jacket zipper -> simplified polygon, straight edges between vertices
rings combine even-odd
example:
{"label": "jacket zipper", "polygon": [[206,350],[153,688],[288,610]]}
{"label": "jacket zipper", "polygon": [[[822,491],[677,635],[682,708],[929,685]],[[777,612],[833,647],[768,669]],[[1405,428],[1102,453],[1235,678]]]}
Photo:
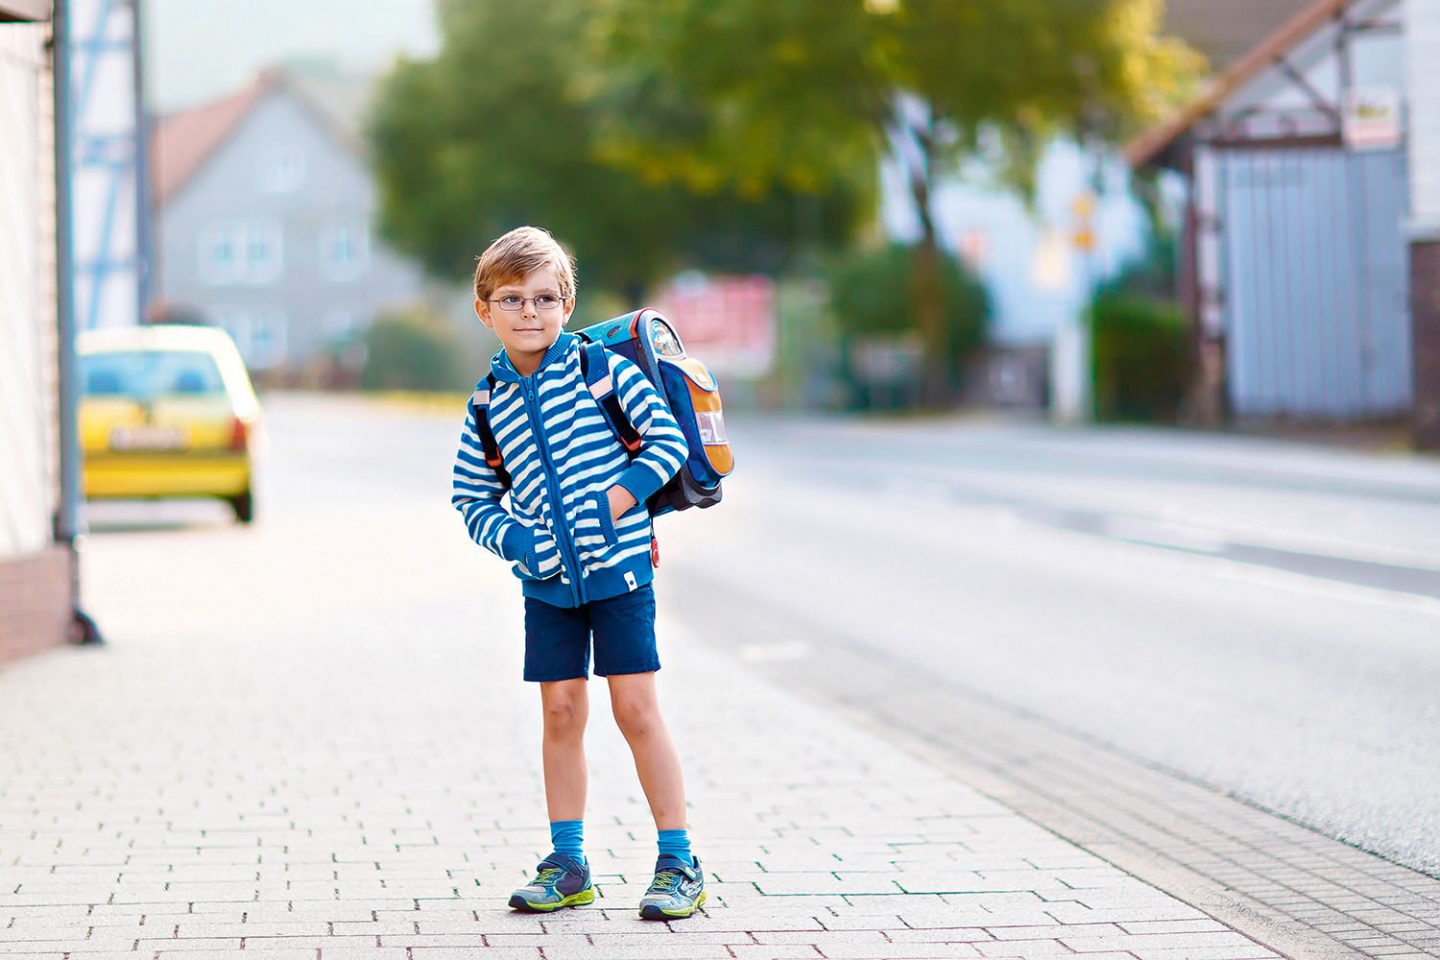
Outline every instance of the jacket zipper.
{"label": "jacket zipper", "polygon": [[558,477],[543,428],[534,377],[539,375],[538,371],[532,376],[521,380],[532,432],[545,469],[546,482],[552,505],[552,533],[560,550],[563,565],[570,576],[570,591],[577,607],[585,602],[583,578],[578,557],[571,539]]}

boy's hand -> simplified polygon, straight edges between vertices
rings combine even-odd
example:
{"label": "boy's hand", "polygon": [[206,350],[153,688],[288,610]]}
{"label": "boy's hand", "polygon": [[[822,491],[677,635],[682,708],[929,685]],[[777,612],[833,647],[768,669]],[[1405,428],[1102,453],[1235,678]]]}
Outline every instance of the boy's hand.
{"label": "boy's hand", "polygon": [[607,494],[612,522],[617,520],[626,512],[635,506],[637,502],[632,494],[623,486],[616,484],[608,489]]}

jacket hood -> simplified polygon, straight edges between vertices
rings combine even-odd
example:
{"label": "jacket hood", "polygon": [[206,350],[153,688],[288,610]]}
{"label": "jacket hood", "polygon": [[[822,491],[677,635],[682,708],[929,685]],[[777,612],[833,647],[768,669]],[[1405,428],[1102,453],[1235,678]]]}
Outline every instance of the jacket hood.
{"label": "jacket hood", "polygon": [[[562,330],[554,343],[547,349],[536,372],[538,373],[565,355],[573,343],[580,339],[576,334]],[[491,358],[491,371],[498,382],[520,382],[523,378],[514,368],[505,350],[503,348]]]}

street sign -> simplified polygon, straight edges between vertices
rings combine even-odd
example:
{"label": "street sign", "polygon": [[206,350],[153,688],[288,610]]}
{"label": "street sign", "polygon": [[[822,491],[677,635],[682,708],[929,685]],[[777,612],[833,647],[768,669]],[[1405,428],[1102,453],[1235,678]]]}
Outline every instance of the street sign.
{"label": "street sign", "polygon": [[1342,126],[1344,141],[1348,148],[1354,151],[1392,149],[1401,141],[1401,105],[1399,92],[1393,88],[1372,87],[1351,89],[1345,98],[1343,107]]}

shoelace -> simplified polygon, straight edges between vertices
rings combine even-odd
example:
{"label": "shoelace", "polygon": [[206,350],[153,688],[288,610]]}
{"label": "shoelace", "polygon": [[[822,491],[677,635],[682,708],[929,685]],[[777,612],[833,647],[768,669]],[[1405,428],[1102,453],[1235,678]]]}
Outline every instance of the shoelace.
{"label": "shoelace", "polygon": [[534,885],[547,885],[559,878],[562,872],[559,868],[550,867],[540,869],[532,883]]}
{"label": "shoelace", "polygon": [[656,874],[650,886],[650,892],[659,893],[671,893],[678,889],[681,879],[681,874],[677,871],[667,870]]}

